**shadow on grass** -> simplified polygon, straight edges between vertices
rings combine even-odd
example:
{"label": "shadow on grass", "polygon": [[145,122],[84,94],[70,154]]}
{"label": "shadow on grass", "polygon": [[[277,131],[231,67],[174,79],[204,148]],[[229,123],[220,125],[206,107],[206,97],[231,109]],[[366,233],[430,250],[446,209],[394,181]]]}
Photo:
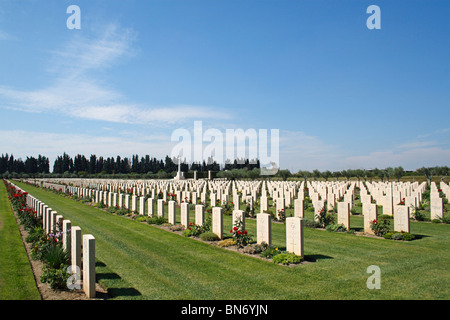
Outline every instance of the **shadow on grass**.
{"label": "shadow on grass", "polygon": [[333,257],[324,255],[317,254],[315,255],[305,255],[305,258],[304,256],[305,261],[314,262],[318,261],[319,260],[334,259]]}
{"label": "shadow on grass", "polygon": [[110,271],[106,264],[101,261],[96,261],[96,271],[97,269],[96,278],[97,282],[102,284],[105,288],[107,292],[104,296],[104,299],[107,299],[123,297],[137,297],[142,295],[139,291],[131,287],[121,286],[127,283],[116,273]]}
{"label": "shadow on grass", "polygon": [[134,288],[108,288],[107,291],[108,291],[108,295],[112,298],[125,297],[137,297],[142,295],[139,291]]}
{"label": "shadow on grass", "polygon": [[412,234],[414,235],[414,240],[419,240],[423,238],[427,238],[432,236],[426,235],[416,234]]}

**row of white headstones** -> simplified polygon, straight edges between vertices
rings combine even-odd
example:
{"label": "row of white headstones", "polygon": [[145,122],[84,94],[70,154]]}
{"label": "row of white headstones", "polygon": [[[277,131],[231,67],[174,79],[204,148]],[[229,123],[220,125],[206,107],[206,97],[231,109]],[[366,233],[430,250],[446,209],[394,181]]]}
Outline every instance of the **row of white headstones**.
{"label": "row of white headstones", "polygon": [[[55,238],[59,233],[62,237],[62,248],[68,252],[71,265],[67,271],[72,274],[68,283],[68,289],[80,289],[82,288],[88,298],[95,298],[96,294],[96,290],[95,285],[96,281],[95,264],[95,237],[91,234],[82,234],[80,226],[71,226],[71,221],[66,219],[60,214],[41,201],[28,193],[26,200],[26,206],[36,212],[37,216],[41,218],[43,223],[42,227],[48,236]],[[12,183],[17,190],[25,191]]]}
{"label": "row of white headstones", "polygon": [[[168,223],[176,224],[175,205],[181,205],[181,224],[187,228],[189,224],[189,203],[195,204],[195,224],[202,225],[204,221],[205,204],[209,202],[212,207],[212,230],[221,238],[223,234],[223,209],[218,205],[227,203],[233,198],[233,221],[241,220],[245,226],[245,214],[240,208],[241,200],[252,207],[256,201],[260,201],[260,212],[257,216],[257,243],[265,242],[271,245],[271,217],[268,213],[269,196],[274,200],[277,217],[288,207],[294,205],[294,217],[286,218],[286,235],[287,251],[291,251],[303,256],[303,229],[305,186],[313,204],[316,221],[322,209],[333,210],[336,205],[338,222],[350,230],[350,213],[354,203],[355,187],[359,187],[364,219],[364,233],[373,234],[371,223],[378,218],[377,205],[382,207],[383,214],[394,216],[394,231],[402,232],[410,232],[410,218],[422,199],[422,194],[426,188],[426,183],[382,182],[338,182],[310,181],[306,182],[254,181],[198,180],[139,180],[133,181],[68,179],[50,181],[33,181],[46,187],[68,191],[81,197],[93,198],[97,203],[102,201],[109,206],[116,206],[125,208],[143,215],[154,216],[155,204],[158,216],[165,217],[164,206],[167,202],[168,212]],[[439,195],[436,183],[431,183],[431,219],[439,219],[443,217],[443,200]],[[450,189],[445,183],[441,182],[442,191],[447,195]],[[145,194],[150,194],[145,205]],[[163,199],[156,199],[159,193]],[[199,199],[201,204],[197,204]]]}
{"label": "row of white headstones", "polygon": [[[205,221],[205,204],[197,204],[198,200],[206,204],[208,199],[212,209],[211,226],[213,232],[222,240],[224,231],[223,218],[223,208],[218,205],[230,202],[230,197],[225,190],[230,190],[231,184],[220,181],[209,181],[194,189],[178,190],[176,184],[185,184],[170,179],[170,184],[160,181],[162,188],[138,187],[127,182],[125,186],[113,186],[114,182],[101,183],[95,187],[67,186],[75,181],[68,181],[34,182],[30,180],[29,183],[36,183],[44,187],[71,193],[81,197],[92,198],[97,203],[102,202],[110,206],[128,209],[141,215],[155,216],[155,209],[157,217],[165,217],[165,207],[167,203],[167,219],[170,224],[176,224],[176,205],[180,205],[181,223],[185,228],[189,228],[190,205],[195,203],[195,225],[203,225]],[[294,217],[287,217],[286,222],[286,251],[294,253],[300,256],[304,256],[303,213]],[[239,191],[237,186],[233,187],[233,202],[234,208],[232,216],[233,226],[240,221],[241,225],[245,230],[245,211],[240,210],[241,198],[252,207],[257,198],[257,188],[241,185],[243,191]],[[262,212],[256,215],[257,225],[257,243],[263,243],[272,244],[272,218],[270,214]],[[291,186],[284,194],[291,199],[295,194],[295,187]],[[146,199],[144,191],[147,191],[151,197]],[[131,191],[131,194],[115,192],[120,191]],[[271,193],[275,193],[275,188],[270,186]],[[155,198],[161,192],[162,199]],[[303,191],[303,182],[299,188]],[[268,200],[267,195],[265,201],[267,207]],[[210,187],[209,193],[205,191]],[[196,195],[200,194],[200,200]],[[284,202],[279,199],[278,203]]]}

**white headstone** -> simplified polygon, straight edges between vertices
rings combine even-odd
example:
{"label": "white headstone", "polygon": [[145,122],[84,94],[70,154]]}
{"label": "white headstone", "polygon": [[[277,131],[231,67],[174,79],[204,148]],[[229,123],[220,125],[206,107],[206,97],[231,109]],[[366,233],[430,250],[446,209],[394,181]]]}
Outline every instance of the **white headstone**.
{"label": "white headstone", "polygon": [[215,233],[221,240],[223,237],[223,209],[220,207],[213,207],[212,210],[212,232]]}
{"label": "white headstone", "polygon": [[256,215],[257,219],[257,243],[260,244],[263,242],[268,243],[266,244],[271,245],[271,239],[272,241],[271,232],[271,215],[269,214],[264,213],[260,213]]}
{"label": "white headstone", "polygon": [[169,200],[168,203],[168,223],[174,225],[176,224],[176,213],[175,206],[176,202],[172,200]]}
{"label": "white headstone", "polygon": [[181,225],[182,225],[186,228],[188,228],[189,224],[189,203],[182,203],[181,206]]}
{"label": "white headstone", "polygon": [[96,291],[95,286],[96,282],[95,263],[95,240],[94,236],[89,234],[90,235],[83,235],[83,289],[85,293],[88,298],[94,298],[96,295]]}
{"label": "white headstone", "polygon": [[343,224],[346,228],[348,231],[350,228],[350,204],[347,202],[338,202],[338,215],[337,213],[338,219],[338,224]]}
{"label": "white headstone", "polygon": [[397,206],[394,215],[394,231],[401,232],[410,232],[410,211],[409,207],[405,206]]}
{"label": "white headstone", "polygon": [[304,257],[303,224],[303,219],[295,217],[287,217],[286,220],[286,251],[291,252],[295,254]]}

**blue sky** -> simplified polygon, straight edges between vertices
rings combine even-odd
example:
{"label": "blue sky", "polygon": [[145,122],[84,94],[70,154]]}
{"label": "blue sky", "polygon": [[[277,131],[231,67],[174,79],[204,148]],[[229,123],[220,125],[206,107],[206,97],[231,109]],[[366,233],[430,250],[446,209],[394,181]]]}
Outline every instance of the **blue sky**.
{"label": "blue sky", "polygon": [[[52,160],[63,153],[105,156],[149,155],[161,158],[170,153],[174,145],[170,138],[174,130],[181,128],[193,131],[194,121],[202,121],[204,129],[213,128],[225,133],[227,129],[280,129],[280,167],[292,170],[335,170],[397,166],[410,170],[424,166],[449,165],[450,151],[450,46],[450,1],[377,1],[350,0],[346,1],[178,0],[139,1],[135,0],[0,0],[0,153],[12,153],[17,157],[44,155]],[[69,30],[66,25],[68,5],[77,4],[81,10],[81,30]],[[369,30],[366,25],[368,5],[379,5],[381,12],[381,30]]]}

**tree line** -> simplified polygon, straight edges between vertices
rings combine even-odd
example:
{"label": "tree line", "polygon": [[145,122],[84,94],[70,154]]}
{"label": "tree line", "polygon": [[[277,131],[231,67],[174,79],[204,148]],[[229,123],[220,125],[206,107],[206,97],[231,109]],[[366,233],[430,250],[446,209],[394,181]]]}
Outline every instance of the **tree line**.
{"label": "tree line", "polygon": [[31,156],[32,157],[27,157],[24,162],[21,158],[17,159],[12,155],[5,154],[7,155],[2,154],[0,158],[0,174],[9,173],[24,173],[28,174],[45,173],[50,173],[50,163],[48,158],[40,155],[36,158]]}
{"label": "tree line", "polygon": [[290,177],[294,177],[308,179],[308,178],[317,179],[322,178],[327,181],[334,178],[338,179],[341,178],[345,178],[348,180],[353,177],[366,180],[376,178],[380,179],[383,181],[391,181],[394,179],[398,181],[403,177],[408,176],[425,176],[430,183],[432,176],[438,176],[445,179],[450,173],[450,168],[447,166],[422,167],[413,171],[406,171],[400,166],[396,167],[389,167],[382,169],[375,168],[371,170],[359,169],[351,169],[332,172],[328,170],[322,171],[317,170],[309,171],[303,171],[301,170],[296,173],[292,173],[288,170],[279,170],[278,175],[285,180]]}
{"label": "tree line", "polygon": [[[99,157],[91,154],[89,158],[78,153],[74,158],[65,153],[55,159],[52,173],[50,173],[50,165],[49,158],[40,155],[36,158],[28,156],[24,162],[21,158],[16,159],[12,154],[0,155],[0,176],[7,177],[20,175],[31,176],[37,176],[41,175],[59,177],[91,177],[98,176],[102,177],[119,176],[141,176],[147,178],[172,178],[178,169],[178,161],[167,156],[162,160],[148,155],[141,157],[134,155],[130,158],[126,157]],[[383,181],[399,180],[405,176],[425,176],[428,181],[437,176],[444,178],[450,174],[450,168],[446,166],[424,167],[411,171],[405,171],[402,166],[380,169],[376,168],[372,170],[354,169],[335,171],[326,170],[322,171],[317,169],[311,171],[303,170],[293,173],[286,169],[279,169],[275,176],[284,180],[289,178],[306,179],[323,179],[327,181],[331,179],[354,178],[367,180],[377,178]],[[260,178],[260,160],[239,159],[227,160],[223,167],[211,158],[200,163],[196,162],[188,164],[184,160],[180,165],[181,172],[206,172],[210,171],[217,172],[216,177],[232,179],[255,179]]]}
{"label": "tree line", "polygon": [[[171,174],[178,171],[178,160],[172,158],[168,156],[163,159],[158,159],[149,155],[141,157],[134,155],[131,158],[118,156],[116,157],[98,157],[92,154],[88,158],[84,155],[78,154],[73,158],[64,151],[63,155],[57,156],[54,162],[52,175],[66,175],[90,176],[97,175],[158,174],[159,172],[159,177],[167,177]],[[24,161],[21,159],[15,159],[13,155],[2,155],[0,162],[0,174],[26,174],[30,175],[39,174],[50,174],[50,166],[49,159],[40,155],[37,159],[29,157]],[[228,161],[223,168],[215,161],[210,158],[206,161],[200,162],[194,162],[189,164],[184,161],[180,163],[180,171],[185,172],[193,171],[202,172],[241,169],[250,169],[259,168],[259,160],[255,161],[250,161],[247,159]]]}

